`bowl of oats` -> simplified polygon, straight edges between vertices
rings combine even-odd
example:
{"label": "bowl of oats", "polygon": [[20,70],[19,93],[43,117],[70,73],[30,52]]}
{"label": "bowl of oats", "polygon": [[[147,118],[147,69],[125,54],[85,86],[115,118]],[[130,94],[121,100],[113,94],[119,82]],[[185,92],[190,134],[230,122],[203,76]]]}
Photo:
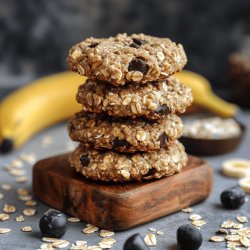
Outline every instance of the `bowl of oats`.
{"label": "bowl of oats", "polygon": [[210,156],[228,153],[237,149],[241,142],[244,137],[245,131],[246,130],[245,126],[236,120],[231,118],[222,118],[215,116],[217,117],[210,117],[191,119],[184,122],[184,130],[182,138],[181,136],[181,141],[184,145],[188,153],[196,155]]}

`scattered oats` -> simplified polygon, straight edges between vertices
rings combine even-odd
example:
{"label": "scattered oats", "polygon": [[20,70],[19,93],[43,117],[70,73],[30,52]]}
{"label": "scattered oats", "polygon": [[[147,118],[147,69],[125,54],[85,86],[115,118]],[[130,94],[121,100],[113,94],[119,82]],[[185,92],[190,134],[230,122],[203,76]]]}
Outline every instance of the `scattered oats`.
{"label": "scattered oats", "polygon": [[4,197],[4,196],[1,192],[0,194],[0,199],[1,201]]}
{"label": "scattered oats", "polygon": [[225,240],[224,237],[220,236],[212,236],[210,239],[210,241],[217,242],[223,242]]}
{"label": "scattered oats", "polygon": [[3,210],[3,212],[8,213],[12,213],[16,212],[16,207],[12,205],[6,204],[5,203]]}
{"label": "scattered oats", "polygon": [[25,170],[21,169],[11,169],[8,171],[10,175],[15,176],[21,176],[25,175]]}
{"label": "scattered oats", "polygon": [[3,214],[0,214],[0,221],[5,221],[9,219],[9,215],[5,213],[1,213]]}
{"label": "scattered oats", "polygon": [[21,230],[21,231],[26,232],[32,232],[32,227],[30,226],[24,226]]}
{"label": "scattered oats", "polygon": [[185,213],[189,213],[193,212],[193,208],[189,207],[182,209],[181,211]]}
{"label": "scattered oats", "polygon": [[224,237],[226,238],[225,239],[228,241],[231,241],[236,242],[240,240],[241,238],[241,236],[237,235],[228,235]]}
{"label": "scattered oats", "polygon": [[240,248],[236,248],[236,247],[241,245],[241,243],[237,242],[232,242],[228,241],[227,244],[227,248],[234,250],[238,250]]}
{"label": "scattered oats", "polygon": [[203,220],[194,220],[196,221],[192,221],[192,225],[196,227],[200,227],[206,224],[207,223]]}
{"label": "scattered oats", "polygon": [[101,230],[100,235],[102,237],[110,237],[114,235],[114,232],[113,231],[105,230]]}
{"label": "scattered oats", "polygon": [[57,240],[59,239],[55,240],[52,244],[52,247],[57,248],[63,248],[67,247],[70,243],[68,241],[64,240]]}
{"label": "scattered oats", "polygon": [[156,243],[156,238],[155,234],[146,234],[145,238],[144,236],[144,240],[146,244],[146,245],[151,246],[155,246],[157,242]]}
{"label": "scattered oats", "polygon": [[22,168],[23,166],[23,164],[21,160],[17,159],[13,160],[10,164],[10,167],[18,168]]}
{"label": "scattered oats", "polygon": [[242,236],[239,241],[240,241],[241,244],[245,247],[250,247],[250,243],[249,239],[245,236]]}
{"label": "scattered oats", "polygon": [[22,153],[20,156],[21,159],[27,163],[33,164],[34,162],[35,164],[36,158],[34,154],[28,154]]}
{"label": "scattered oats", "polygon": [[32,196],[30,195],[19,195],[18,199],[22,201],[28,201],[32,200]]}
{"label": "scattered oats", "polygon": [[94,226],[95,225],[89,224],[88,225],[87,223],[86,228],[83,229],[83,233],[87,234],[91,234],[99,230],[99,228]]}
{"label": "scattered oats", "polygon": [[37,201],[33,200],[30,200],[25,202],[25,206],[36,206],[37,205]]}
{"label": "scattered oats", "polygon": [[154,228],[149,228],[149,231],[154,232],[156,232],[156,229]]}
{"label": "scattered oats", "polygon": [[51,244],[43,243],[40,247],[41,250],[53,250],[54,249]]}
{"label": "scattered oats", "polygon": [[27,216],[34,216],[36,213],[36,209],[32,209],[28,208],[23,210],[23,214]]}
{"label": "scattered oats", "polygon": [[54,139],[50,136],[46,136],[42,139],[41,144],[44,148],[45,147],[51,144],[52,144],[53,140]]}
{"label": "scattered oats", "polygon": [[239,222],[244,223],[248,222],[248,221],[247,217],[243,216],[237,216],[236,218]]}
{"label": "scattered oats", "polygon": [[231,235],[237,235],[238,234],[238,230],[236,229],[231,229],[230,232]]}
{"label": "scattered oats", "polygon": [[228,235],[228,231],[225,229],[222,228],[218,230],[217,233],[221,234]]}
{"label": "scattered oats", "polygon": [[192,214],[191,216],[190,214],[189,220],[196,221],[196,220],[200,220],[201,218],[202,217],[198,214]]}
{"label": "scattered oats", "polygon": [[16,177],[15,181],[18,183],[23,183],[28,181],[26,180],[28,180],[26,176],[18,176],[20,177]]}
{"label": "scattered oats", "polygon": [[67,219],[69,222],[78,223],[76,222],[80,222],[82,221],[78,218],[74,217],[70,217]]}
{"label": "scattered oats", "polygon": [[18,222],[24,222],[25,220],[24,216],[22,215],[18,216],[14,219]]}
{"label": "scattered oats", "polygon": [[42,240],[43,242],[52,243],[57,240],[57,238],[47,237],[43,237]]}
{"label": "scattered oats", "polygon": [[243,227],[243,225],[238,223],[236,223],[232,221],[224,221],[221,226],[222,228],[226,228],[226,229],[230,228],[235,229],[239,229]]}
{"label": "scattered oats", "polygon": [[12,187],[10,186],[12,185],[6,184],[2,184],[1,187],[2,189],[8,191],[9,189],[10,191]]}
{"label": "scattered oats", "polygon": [[159,235],[164,235],[164,232],[162,231],[157,231],[156,234]]}
{"label": "scattered oats", "polygon": [[0,234],[5,234],[11,232],[11,229],[7,228],[0,228]]}
{"label": "scattered oats", "polygon": [[21,188],[18,188],[17,190],[17,194],[24,196],[28,195],[29,193],[29,191],[25,189]]}
{"label": "scattered oats", "polygon": [[249,235],[250,233],[250,227],[245,227],[247,228],[242,228],[238,230],[238,234],[241,235],[246,236],[244,235]]}
{"label": "scattered oats", "polygon": [[108,249],[112,248],[113,244],[117,241],[115,239],[111,238],[104,238],[103,240],[98,243],[100,248],[104,249]]}
{"label": "scattered oats", "polygon": [[87,250],[101,250],[103,249],[97,246],[89,246],[88,245]]}
{"label": "scattered oats", "polygon": [[76,243],[71,245],[70,250],[87,250],[87,242],[85,241],[76,241]]}

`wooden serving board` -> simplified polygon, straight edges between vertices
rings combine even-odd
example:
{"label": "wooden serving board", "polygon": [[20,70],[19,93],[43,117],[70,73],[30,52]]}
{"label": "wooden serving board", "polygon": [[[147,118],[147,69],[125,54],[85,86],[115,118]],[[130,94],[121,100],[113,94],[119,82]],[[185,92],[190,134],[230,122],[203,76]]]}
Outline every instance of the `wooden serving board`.
{"label": "wooden serving board", "polygon": [[124,230],[153,220],[180,210],[186,207],[199,202],[207,198],[211,190],[212,184],[212,170],[207,163],[199,158],[189,156],[188,166],[180,173],[172,176],[153,181],[125,183],[106,183],[93,181],[85,179],[82,175],[78,174],[69,166],[68,159],[68,155],[65,154],[42,160],[36,163],[33,169],[33,191],[38,198],[52,207],[62,211],[71,216],[77,217],[98,227],[111,230]]}

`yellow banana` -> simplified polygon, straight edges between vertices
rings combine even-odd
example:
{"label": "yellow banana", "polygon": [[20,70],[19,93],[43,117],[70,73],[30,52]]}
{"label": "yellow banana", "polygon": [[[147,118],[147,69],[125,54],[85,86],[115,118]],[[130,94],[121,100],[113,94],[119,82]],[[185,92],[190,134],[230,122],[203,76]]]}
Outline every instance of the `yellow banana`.
{"label": "yellow banana", "polygon": [[69,72],[64,72],[41,78],[33,82],[26,86],[14,92],[5,98],[0,104],[0,140],[2,140],[1,147],[1,152],[10,151],[14,146],[14,148],[18,147],[24,143],[36,133],[45,128],[60,121],[64,120],[72,116],[76,112],[82,108],[75,100],[75,96],[79,85],[85,82],[86,78],[75,73]]}
{"label": "yellow banana", "polygon": [[217,96],[212,92],[211,86],[209,82],[206,78],[201,75],[198,74],[191,71],[184,70],[184,71],[176,73],[175,76],[176,77],[180,80],[180,82],[191,88],[192,90],[193,95],[194,99],[194,104],[196,104],[210,111],[215,113],[220,116],[225,117],[233,117],[236,113],[238,109],[239,108],[235,105],[225,101]]}

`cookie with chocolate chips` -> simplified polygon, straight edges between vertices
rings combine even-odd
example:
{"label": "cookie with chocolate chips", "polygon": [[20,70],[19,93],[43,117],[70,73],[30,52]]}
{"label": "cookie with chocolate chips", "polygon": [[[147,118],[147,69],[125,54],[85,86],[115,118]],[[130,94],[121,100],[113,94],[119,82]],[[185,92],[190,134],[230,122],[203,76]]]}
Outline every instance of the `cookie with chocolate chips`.
{"label": "cookie with chocolate chips", "polygon": [[99,180],[109,182],[123,182],[135,180],[138,181],[162,178],[163,177],[172,175],[181,171],[181,169],[187,164],[187,157],[183,145],[177,141],[166,149],[162,148],[159,150],[151,152],[129,154],[121,153],[116,153],[112,151],[98,151],[81,145],[69,156],[70,165],[76,169],[76,171],[82,174],[87,178],[95,180]]}
{"label": "cookie with chocolate chips", "polygon": [[135,118],[141,116],[151,120],[156,119],[160,119],[171,113],[183,113],[192,102],[193,98],[192,97],[191,89],[183,85],[175,77],[170,77],[166,80],[162,80],[157,82],[144,84],[145,85],[134,85],[128,84],[119,87],[115,87],[105,82],[89,80],[84,84],[79,87],[77,95],[77,101],[83,106],[83,110],[86,111],[99,113],[104,112],[111,116],[122,117],[128,117]]}
{"label": "cookie with chocolate chips", "polygon": [[180,137],[183,131],[183,125],[181,120],[178,116],[171,114],[160,120],[151,121],[139,118],[131,120],[124,118],[114,118],[101,114],[82,112],[80,112],[71,119],[68,124],[68,129],[69,135],[72,140],[81,142],[84,146],[106,151],[107,149],[120,152],[132,153],[138,151],[150,151],[157,150],[164,147],[167,147]]}
{"label": "cookie with chocolate chips", "polygon": [[142,34],[133,34],[130,36],[126,34],[118,34],[118,36],[106,38],[89,38],[73,46],[70,50],[67,60],[70,69],[93,80],[100,80],[105,81],[117,86],[122,85],[128,82],[142,84],[153,81],[165,79],[176,72],[181,71],[187,61],[186,55],[181,44],[177,44],[166,38],[159,38]]}

